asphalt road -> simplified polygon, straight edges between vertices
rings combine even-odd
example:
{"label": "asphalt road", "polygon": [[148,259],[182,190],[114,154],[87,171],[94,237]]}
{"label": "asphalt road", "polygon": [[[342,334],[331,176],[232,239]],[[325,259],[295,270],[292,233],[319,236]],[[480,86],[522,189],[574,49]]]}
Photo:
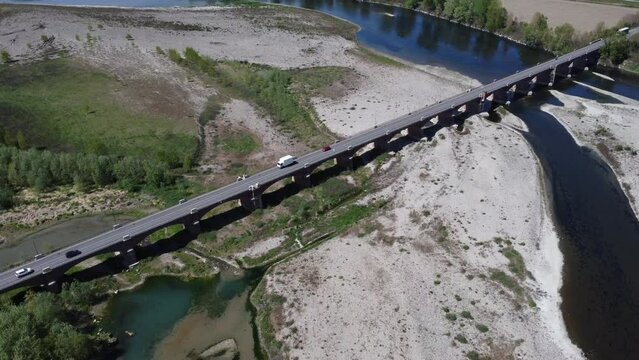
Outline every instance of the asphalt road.
{"label": "asphalt road", "polygon": [[[282,169],[274,167],[253,175],[244,180],[232,183],[221,188],[202,195],[130,223],[50,254],[20,266],[33,268],[35,272],[22,278],[17,278],[13,269],[0,274],[0,292],[17,286],[24,281],[39,274],[46,267],[53,269],[64,266],[70,262],[91,257],[118,242],[122,242],[125,235],[135,236],[173,222],[190,214],[192,208],[200,209],[209,207],[217,203],[223,203],[247,191],[250,186],[256,183],[267,184],[293,175],[303,169],[305,164],[313,167],[333,158],[340,154],[348,153],[388,134],[396,133],[417,122],[434,117],[443,112],[463,105],[487,93],[512,85],[519,81],[568,61],[576,57],[589,53],[602,47],[605,43],[601,40],[573,52],[514,74],[491,83],[452,97],[434,105],[429,106],[381,124],[376,127],[359,133],[351,137],[331,145],[332,149],[325,152],[318,150],[299,157],[296,164]],[[66,259],[65,252],[75,249],[80,250],[81,254],[71,259]],[[639,29],[632,29],[631,35],[637,33]]]}

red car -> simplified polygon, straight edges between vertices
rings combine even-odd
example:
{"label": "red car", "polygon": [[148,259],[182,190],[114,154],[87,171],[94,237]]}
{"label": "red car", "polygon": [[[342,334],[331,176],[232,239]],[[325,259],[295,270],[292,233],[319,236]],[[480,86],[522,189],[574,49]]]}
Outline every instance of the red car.
{"label": "red car", "polygon": [[331,150],[331,147],[328,145],[327,145],[323,147],[322,150],[324,152]]}

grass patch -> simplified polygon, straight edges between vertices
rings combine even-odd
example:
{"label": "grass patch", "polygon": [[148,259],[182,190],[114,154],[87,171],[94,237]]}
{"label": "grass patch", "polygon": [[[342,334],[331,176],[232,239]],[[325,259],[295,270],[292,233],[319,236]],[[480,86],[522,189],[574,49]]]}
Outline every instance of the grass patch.
{"label": "grass patch", "polygon": [[275,338],[275,332],[278,324],[276,324],[277,314],[281,312],[286,299],[282,296],[269,294],[265,291],[266,281],[262,280],[251,295],[251,303],[256,309],[256,314],[255,323],[258,329],[260,343],[263,358],[276,358],[275,356],[282,353],[283,343]]}
{"label": "grass patch", "polygon": [[98,71],[75,64],[68,59],[61,58],[6,68],[0,68],[0,123],[8,134],[24,133],[27,143],[34,147],[63,151],[75,151],[100,155],[132,156],[156,159],[167,163],[172,167],[180,166],[184,160],[192,158],[198,148],[194,124],[188,126],[168,117],[156,116],[133,111],[114,96],[122,87],[116,79]]}
{"label": "grass patch", "polygon": [[523,288],[518,283],[517,279],[499,270],[493,270],[490,275],[490,279],[500,284],[509,289],[519,296],[523,296],[524,292]]}
{"label": "grass patch", "polygon": [[219,148],[226,152],[243,156],[246,156],[258,150],[260,147],[259,143],[255,140],[251,134],[243,132],[234,132],[229,134],[225,134],[218,143]]}
{"label": "grass patch", "polygon": [[[255,104],[272,118],[277,126],[287,133],[312,147],[317,147],[331,142],[332,138],[324,129],[320,130],[316,124],[314,111],[305,92],[322,85],[322,81],[316,80],[318,76],[308,74],[304,77],[298,74],[298,79],[315,79],[307,88],[298,82],[297,86],[293,86],[293,71],[286,71],[263,65],[231,61],[216,61],[208,58],[202,57],[193,48],[186,48],[184,58],[174,49],[169,50],[169,58],[173,61],[194,70],[207,74],[221,89],[229,97],[243,99]],[[307,90],[295,91],[294,88]]]}
{"label": "grass patch", "polygon": [[526,273],[526,269],[524,260],[520,253],[512,247],[510,246],[502,250],[502,254],[510,261],[508,266],[510,271],[517,277],[522,280],[525,278]]}
{"label": "grass patch", "polygon": [[406,65],[396,60],[373,51],[366,48],[360,46],[353,50],[349,50],[352,54],[361,58],[368,61],[381,65],[387,66],[402,67],[406,67]]}
{"label": "grass patch", "polygon": [[303,69],[292,70],[292,87],[297,91],[309,96],[321,96],[330,97],[330,87],[334,84],[353,72],[351,69],[343,67],[329,66],[325,67],[318,67]]}

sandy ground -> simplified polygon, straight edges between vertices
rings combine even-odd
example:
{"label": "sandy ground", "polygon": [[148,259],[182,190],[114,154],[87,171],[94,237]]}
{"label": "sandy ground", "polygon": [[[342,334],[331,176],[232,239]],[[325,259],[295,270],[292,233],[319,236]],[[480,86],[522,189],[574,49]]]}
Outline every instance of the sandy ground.
{"label": "sandy ground", "polygon": [[[423,141],[403,149],[385,172],[399,171],[399,176],[390,186],[370,197],[392,199],[392,208],[377,218],[382,229],[363,237],[352,234],[326,243],[276,268],[267,277],[269,290],[286,297],[284,321],[294,324],[279,330],[279,336],[289,348],[292,359],[319,359],[333,356],[356,359],[407,358],[461,358],[470,350],[496,358],[504,358],[510,354],[524,359],[581,358],[580,351],[568,340],[559,311],[562,257],[557,244],[558,240],[544,205],[537,160],[522,137],[508,125],[520,126],[519,120],[509,115],[501,125],[474,117],[469,135],[460,135],[449,129],[442,130],[435,147]],[[530,276],[520,281],[537,306],[531,307],[514,293],[488,278],[496,268],[509,274],[507,259],[501,254],[502,246],[495,241],[496,237],[509,240],[524,259]],[[445,241],[438,241],[440,226],[445,226],[449,234]],[[456,321],[447,320],[445,308],[457,315]],[[485,324],[490,330],[481,334],[476,324]],[[473,319],[462,319],[461,311],[469,311]],[[453,339],[461,334],[469,343],[465,344]]]}
{"label": "sandy ground", "polygon": [[603,22],[608,26],[616,25],[625,15],[635,13],[639,10],[637,9],[611,5],[597,4],[563,0],[502,0],[502,3],[505,8],[520,20],[527,21],[531,20],[533,16],[536,12],[540,12],[547,16],[550,26],[557,26],[565,23],[569,23],[575,27],[575,29],[582,31],[590,31],[594,29],[599,22]]}
{"label": "sandy ground", "polygon": [[[459,135],[448,129],[441,130],[434,141],[409,145],[381,171],[395,180],[375,196],[392,199],[390,208],[377,219],[379,230],[362,238],[352,234],[331,241],[275,269],[267,278],[268,289],[288,298],[286,316],[298,330],[295,334],[288,326],[275,334],[286,342],[292,358],[458,358],[472,349],[499,359],[513,353],[518,358],[580,358],[579,352],[568,340],[560,316],[558,290],[561,283],[561,259],[556,236],[543,205],[536,159],[521,136],[508,125],[519,126],[519,120],[507,117],[501,125],[474,118],[468,135]],[[351,67],[359,78],[341,97],[313,99],[320,118],[335,134],[345,136],[456,94],[476,84],[473,80],[439,68],[382,65],[355,55],[356,44],[346,38],[317,32],[312,26],[310,33],[287,30],[251,15],[251,10],[174,10],[151,11],[95,10],[80,13],[52,8],[35,8],[3,19],[0,47],[17,60],[42,55],[41,34],[54,35],[53,47],[64,50],[89,63],[103,66],[124,80],[137,77],[162,78],[181,91],[196,114],[214,91],[189,76],[154,50],[156,46],[181,50],[190,46],[210,57],[256,62],[285,68],[330,65]],[[487,279],[496,268],[508,273],[507,262],[495,237],[506,238],[523,257],[532,276],[519,280],[527,295],[517,294]],[[225,109],[222,116],[234,125],[268,133],[268,120],[256,115],[252,105],[233,101]],[[287,21],[322,22],[316,13],[286,10]],[[175,23],[195,25],[206,30],[175,30]],[[446,319],[444,308],[458,315],[455,321]],[[460,313],[469,310],[473,319],[463,319]],[[273,147],[283,146],[282,139],[272,139]],[[483,334],[475,326],[480,323],[489,327]],[[274,241],[258,245],[265,252]],[[453,339],[461,334],[469,344]],[[528,306],[528,295],[538,306]],[[448,235],[440,243],[443,229]]]}
{"label": "sandy ground", "polygon": [[636,214],[639,214],[639,157],[637,153],[639,149],[639,101],[599,89],[592,89],[619,100],[620,104],[602,104],[593,100],[567,95],[557,91],[551,91],[566,106],[562,107],[547,104],[541,108],[557,117],[571,133],[578,143],[598,151],[614,171]]}

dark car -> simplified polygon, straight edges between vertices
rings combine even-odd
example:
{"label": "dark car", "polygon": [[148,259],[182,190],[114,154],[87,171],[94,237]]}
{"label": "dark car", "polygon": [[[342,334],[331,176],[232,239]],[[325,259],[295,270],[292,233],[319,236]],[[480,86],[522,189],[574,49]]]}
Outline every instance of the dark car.
{"label": "dark car", "polygon": [[328,145],[327,145],[323,147],[322,150],[324,152],[331,150],[331,147]]}
{"label": "dark car", "polygon": [[70,250],[65,253],[65,255],[67,258],[71,258],[76,256],[80,254],[82,252],[79,250]]}

